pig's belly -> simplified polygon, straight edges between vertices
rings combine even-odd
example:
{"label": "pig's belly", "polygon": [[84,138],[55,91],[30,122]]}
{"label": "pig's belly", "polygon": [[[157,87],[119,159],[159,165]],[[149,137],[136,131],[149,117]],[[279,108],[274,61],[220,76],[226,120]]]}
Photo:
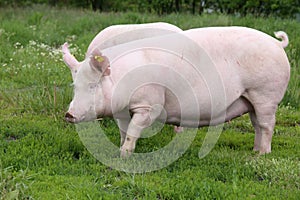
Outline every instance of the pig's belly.
{"label": "pig's belly", "polygon": [[242,97],[240,97],[230,105],[229,105],[225,111],[219,113],[217,117],[215,117],[212,121],[210,113],[206,113],[200,114],[200,119],[190,118],[185,117],[184,119],[181,119],[181,116],[170,115],[168,114],[166,121],[167,124],[169,124],[186,127],[200,127],[212,125],[215,125],[229,121],[232,119],[242,116],[244,114],[249,112],[253,110],[253,108],[251,104],[246,98]]}

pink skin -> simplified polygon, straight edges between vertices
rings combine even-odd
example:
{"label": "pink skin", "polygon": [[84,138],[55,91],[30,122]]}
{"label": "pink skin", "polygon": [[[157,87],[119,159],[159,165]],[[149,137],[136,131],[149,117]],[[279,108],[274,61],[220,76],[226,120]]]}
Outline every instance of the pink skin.
{"label": "pink skin", "polygon": [[[254,150],[263,154],[271,152],[271,142],[275,121],[275,112],[286,90],[290,75],[290,66],[283,48],[288,45],[288,37],[284,32],[280,32],[275,35],[283,40],[281,42],[261,32],[252,29],[241,27],[213,27],[188,30],[180,33],[191,40],[204,49],[214,64],[218,73],[221,77],[226,96],[225,109],[221,109],[214,113],[213,124],[219,124],[248,113],[255,130]],[[189,127],[199,127],[209,125],[211,121],[210,94],[205,84],[190,72],[189,80],[194,83],[193,88],[201,109],[201,119],[187,116],[188,120],[180,119],[180,106],[174,102],[174,97],[168,93],[166,88],[152,84],[140,87],[131,97],[130,102],[126,103],[121,95],[114,100],[112,95],[115,84],[136,67],[148,62],[160,62],[163,66],[168,66],[182,74],[189,73],[185,70],[188,66],[179,58],[168,59],[168,57],[154,54],[147,48],[120,58],[113,63],[109,63],[108,51],[92,51],[90,57],[86,58],[78,69],[78,73],[74,82],[77,89],[73,100],[66,115],[67,120],[74,123],[91,120],[97,116],[89,116],[90,105],[94,103],[96,110],[96,115],[110,116],[117,111],[122,111],[125,107],[129,107],[132,117],[130,121],[125,121],[120,118],[121,146],[121,156],[129,155],[134,151],[137,140],[140,136],[142,130],[152,124],[154,120],[161,120],[160,112],[164,109],[167,114],[166,124],[180,124]],[[152,43],[166,41],[170,36],[162,36],[144,40]],[[184,98],[180,105],[192,110],[189,106],[191,102],[189,98]],[[95,88],[89,83],[100,83],[93,93],[88,90]],[[155,74],[167,74],[163,70]],[[225,119],[218,118],[225,114]],[[102,57],[101,62],[95,58]],[[94,102],[89,101],[95,97]],[[184,91],[179,96],[185,95]],[[178,48],[173,50],[179,52]],[[189,47],[184,50],[189,51]],[[162,107],[156,105],[164,105]]]}
{"label": "pink skin", "polygon": [[[86,53],[86,58],[88,58],[91,54],[94,49],[102,45],[103,48],[107,48],[115,45],[124,43],[139,39],[146,38],[158,35],[167,34],[175,32],[181,32],[182,30],[174,25],[163,22],[155,22],[157,23],[140,24],[114,25],[106,28],[97,34],[90,44]],[[63,59],[65,63],[69,68],[71,72],[73,83],[75,80],[76,74],[79,68],[83,63],[78,61],[70,52],[68,43],[64,43],[62,47]],[[113,38],[130,31],[133,31],[133,34],[131,34],[131,38],[125,37],[127,38],[122,38],[115,41]],[[173,130],[177,133],[183,132],[183,128],[175,126]],[[125,134],[120,127],[121,141],[122,145],[125,138]],[[118,121],[119,126],[122,126],[122,122]],[[134,31],[139,31],[137,35]]]}
{"label": "pink skin", "polygon": [[[157,36],[164,34],[168,34],[176,32],[181,32],[182,30],[174,25],[163,22],[157,22],[155,23],[139,24],[117,25],[110,26],[106,28],[97,34],[90,44],[86,53],[86,59],[90,56],[92,51],[96,48],[102,49],[112,47],[112,46],[140,39],[152,37]],[[76,59],[70,52],[68,48],[68,44],[66,42],[62,47],[63,59],[66,65],[71,69],[72,77],[74,82],[75,75],[78,69],[82,63],[76,60]],[[132,32],[131,34],[131,38],[126,37],[122,38],[123,37],[117,37],[128,32]]]}
{"label": "pink skin", "polygon": [[[97,34],[90,44],[88,48],[86,54],[86,58],[90,55],[95,48],[105,49],[106,48],[136,40],[157,36],[163,35],[164,34],[168,34],[183,31],[179,28],[171,24],[163,22],[154,22],[156,23],[136,24],[131,24],[115,25],[107,27]],[[126,37],[122,37],[122,34],[126,34]],[[128,37],[128,33],[130,31],[130,37]]]}

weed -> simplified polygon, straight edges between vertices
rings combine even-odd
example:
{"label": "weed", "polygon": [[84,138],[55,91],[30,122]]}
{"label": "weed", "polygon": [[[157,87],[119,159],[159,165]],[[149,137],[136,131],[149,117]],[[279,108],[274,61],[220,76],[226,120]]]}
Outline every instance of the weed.
{"label": "weed", "polygon": [[0,198],[1,200],[12,199],[32,199],[32,198],[28,193],[28,189],[31,185],[33,183],[32,180],[33,176],[27,174],[29,173],[25,169],[25,171],[21,170],[17,172],[13,171],[13,167],[2,168],[0,165],[0,194],[1,194]]}

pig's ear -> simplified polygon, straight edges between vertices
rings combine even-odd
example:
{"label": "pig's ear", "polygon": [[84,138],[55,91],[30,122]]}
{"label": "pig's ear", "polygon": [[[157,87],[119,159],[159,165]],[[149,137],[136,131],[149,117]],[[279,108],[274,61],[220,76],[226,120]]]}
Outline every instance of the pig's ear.
{"label": "pig's ear", "polygon": [[77,66],[78,66],[79,62],[76,59],[70,52],[68,47],[68,43],[64,43],[64,45],[62,47],[63,59],[65,63],[71,70],[71,71],[75,71]]}
{"label": "pig's ear", "polygon": [[92,53],[90,57],[90,65],[95,69],[99,71],[103,76],[107,76],[110,75],[110,65],[109,61],[107,57],[102,55],[102,54],[99,50],[95,49]]}

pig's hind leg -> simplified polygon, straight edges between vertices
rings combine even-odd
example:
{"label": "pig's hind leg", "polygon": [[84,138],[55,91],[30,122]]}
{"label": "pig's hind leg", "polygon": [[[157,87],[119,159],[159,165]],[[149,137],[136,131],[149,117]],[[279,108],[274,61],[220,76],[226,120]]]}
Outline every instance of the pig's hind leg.
{"label": "pig's hind leg", "polygon": [[262,136],[261,130],[259,125],[255,111],[254,110],[250,112],[249,113],[250,119],[253,126],[255,130],[255,135],[254,146],[253,150],[255,151],[259,151],[260,149],[261,136]]}
{"label": "pig's hind leg", "polygon": [[271,144],[275,122],[275,115],[280,99],[275,99],[276,95],[274,95],[270,94],[272,90],[268,90],[270,91],[263,94],[259,92],[255,91],[250,91],[248,94],[248,98],[254,108],[254,112],[250,113],[250,117],[253,125],[255,129],[256,133],[254,145],[254,149],[255,151],[259,151],[260,154],[270,153],[271,151]]}

